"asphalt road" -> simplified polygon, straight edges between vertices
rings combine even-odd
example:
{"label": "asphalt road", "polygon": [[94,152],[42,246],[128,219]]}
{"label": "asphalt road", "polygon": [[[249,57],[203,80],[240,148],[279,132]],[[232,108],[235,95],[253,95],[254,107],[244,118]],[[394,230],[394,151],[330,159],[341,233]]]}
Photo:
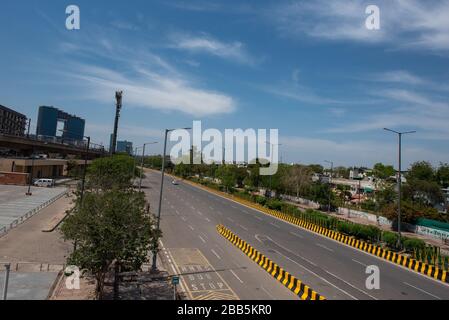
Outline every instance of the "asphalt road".
{"label": "asphalt road", "polygon": [[[254,247],[328,299],[363,300],[380,299],[410,300],[414,299],[449,300],[449,286],[381,259],[303,229],[232,201],[182,182],[175,186],[171,184],[172,178],[166,177],[164,188],[164,196],[161,225],[163,233],[163,243],[168,252],[169,260],[176,265],[180,261],[170,251],[182,256],[178,248],[198,248],[208,261],[212,269],[223,270],[218,272],[229,289],[240,299],[291,299],[296,297],[217,233],[216,224],[223,224]],[[153,211],[157,210],[160,181],[160,173],[149,171],[143,184],[150,199]],[[366,289],[366,268],[373,265],[380,269],[380,288],[372,290]],[[184,286],[193,289],[188,281],[192,280],[197,288],[199,279],[185,276]]]}

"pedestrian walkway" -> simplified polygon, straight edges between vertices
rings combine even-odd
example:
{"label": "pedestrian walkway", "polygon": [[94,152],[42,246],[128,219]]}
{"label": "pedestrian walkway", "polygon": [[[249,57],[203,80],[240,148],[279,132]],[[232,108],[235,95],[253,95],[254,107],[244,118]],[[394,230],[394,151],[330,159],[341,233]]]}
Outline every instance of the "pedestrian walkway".
{"label": "pedestrian walkway", "polygon": [[0,236],[7,232],[10,229],[14,227],[30,217],[37,212],[59,198],[67,192],[67,188],[33,188],[31,196],[25,196],[9,201],[3,202],[4,199],[0,199]]}

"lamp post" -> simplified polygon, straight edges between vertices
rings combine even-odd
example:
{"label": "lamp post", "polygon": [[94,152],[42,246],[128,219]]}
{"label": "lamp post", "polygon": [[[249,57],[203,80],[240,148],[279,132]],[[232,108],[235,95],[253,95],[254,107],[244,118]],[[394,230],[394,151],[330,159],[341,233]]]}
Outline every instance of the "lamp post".
{"label": "lamp post", "polygon": [[28,186],[28,190],[26,194],[26,196],[32,196],[31,187],[33,179],[33,175],[34,161],[35,156],[34,155],[34,149],[33,147],[31,158],[32,158],[31,161],[30,177]]}
{"label": "lamp post", "polygon": [[[160,231],[160,226],[161,212],[162,202],[163,186],[164,182],[165,160],[166,156],[167,138],[169,133],[176,130],[191,130],[191,128],[182,128],[178,129],[165,129],[164,145],[162,161],[161,176],[160,192],[159,197],[159,203],[157,217],[157,230]],[[151,272],[156,273],[158,269],[157,268],[157,251],[158,241],[156,241],[154,250],[153,255]]]}
{"label": "lamp post", "polygon": [[385,130],[394,133],[398,135],[398,173],[397,177],[398,199],[398,247],[401,247],[401,197],[402,177],[402,136],[406,134],[412,134],[417,132],[415,131],[399,132],[391,129],[385,128],[383,129]]}
{"label": "lamp post", "polygon": [[328,204],[328,214],[330,214],[331,202],[331,188],[333,173],[333,167],[334,165],[333,161],[324,160],[324,162],[329,163],[331,166],[331,171],[329,179],[329,187]]}
{"label": "lamp post", "polygon": [[144,163],[145,149],[146,145],[157,144],[157,142],[153,142],[149,143],[145,143],[143,146],[143,149],[141,163],[141,168],[139,182],[139,193],[141,190],[142,181],[143,167]]}
{"label": "lamp post", "polygon": [[[82,137],[87,139],[87,143],[85,153],[84,165],[83,170],[81,187],[80,194],[80,200],[82,206],[83,201],[85,186],[86,175],[88,158],[90,147],[91,137],[89,136],[84,136]],[[66,130],[58,130],[65,133],[71,133],[70,131]]]}

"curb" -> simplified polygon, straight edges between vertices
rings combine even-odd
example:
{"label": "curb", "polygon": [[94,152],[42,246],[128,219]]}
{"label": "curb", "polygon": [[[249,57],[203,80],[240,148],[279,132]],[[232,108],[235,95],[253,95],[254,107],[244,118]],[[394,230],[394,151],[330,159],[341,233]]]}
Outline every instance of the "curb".
{"label": "curb", "polygon": [[262,254],[225,227],[221,225],[217,225],[217,230],[219,233],[237,247],[250,258],[286,287],[293,292],[303,300],[326,300],[325,298],[316,292],[279,266],[271,260]]}
{"label": "curb", "polygon": [[187,180],[183,181],[187,183],[203,189],[257,210],[292,224],[324,236],[352,247],[396,264],[444,283],[449,283],[449,276],[447,271],[441,270],[439,268],[391,251],[355,238],[340,233],[302,220],[281,212],[265,208],[252,202],[229,195],[224,193]]}

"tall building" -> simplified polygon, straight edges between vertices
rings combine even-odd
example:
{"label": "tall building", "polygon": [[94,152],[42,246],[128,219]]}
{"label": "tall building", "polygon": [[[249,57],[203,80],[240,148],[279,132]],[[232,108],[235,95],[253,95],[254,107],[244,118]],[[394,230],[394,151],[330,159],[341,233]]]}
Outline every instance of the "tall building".
{"label": "tall building", "polygon": [[24,115],[4,106],[0,105],[0,134],[5,134],[17,136],[24,136],[26,128],[27,122],[27,117]]}
{"label": "tall building", "polygon": [[53,137],[59,136],[58,132],[58,123],[63,123],[63,131],[61,135],[63,139],[76,140],[83,140],[84,136],[85,124],[85,120],[79,117],[72,115],[53,107],[45,106],[41,106],[39,109],[37,127],[36,133],[38,136]]}
{"label": "tall building", "polygon": [[116,151],[117,153],[121,152],[125,152],[132,156],[133,152],[133,143],[125,140],[126,141],[117,141],[117,146]]}

